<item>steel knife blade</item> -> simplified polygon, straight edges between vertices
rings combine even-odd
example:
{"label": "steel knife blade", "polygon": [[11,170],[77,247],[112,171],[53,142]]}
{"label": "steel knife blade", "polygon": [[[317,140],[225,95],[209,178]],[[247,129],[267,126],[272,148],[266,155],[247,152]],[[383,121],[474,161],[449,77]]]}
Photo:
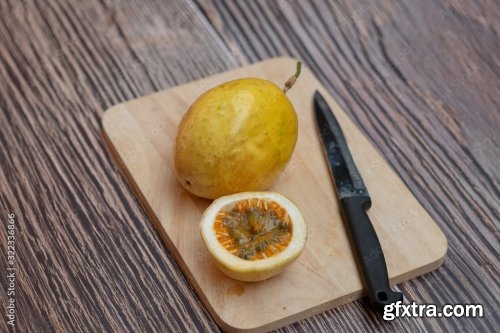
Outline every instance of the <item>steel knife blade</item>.
{"label": "steel knife blade", "polygon": [[372,306],[379,311],[383,311],[385,306],[403,299],[402,293],[392,291],[390,287],[385,259],[378,237],[366,211],[371,207],[371,200],[365,185],[351,155],[345,137],[337,120],[322,95],[317,90],[314,95],[314,108],[316,120],[323,145],[323,151],[328,163],[332,177],[334,181],[340,203],[341,211],[348,228],[352,244],[355,249],[356,255],[361,272],[362,279]]}

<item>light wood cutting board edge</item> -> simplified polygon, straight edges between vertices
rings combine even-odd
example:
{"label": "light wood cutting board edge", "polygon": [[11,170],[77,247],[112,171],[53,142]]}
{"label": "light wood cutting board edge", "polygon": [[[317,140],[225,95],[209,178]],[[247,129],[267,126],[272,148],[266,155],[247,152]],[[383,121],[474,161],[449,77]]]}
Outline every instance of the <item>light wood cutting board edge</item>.
{"label": "light wood cutting board edge", "polygon": [[[119,108],[123,102],[112,107],[105,111],[102,117],[102,135],[105,142],[120,170],[134,191],[156,229],[186,276],[188,281],[201,299],[216,322],[224,331],[233,332],[257,332],[268,331],[279,328],[344,304],[364,296],[364,292],[354,292],[311,308],[307,311],[279,319],[268,324],[257,327],[243,329],[239,327],[235,327],[229,324],[217,313],[183,260],[180,254],[163,228],[161,223],[154,212],[152,208],[141,192],[138,185],[128,170],[120,155],[114,146],[112,141],[106,132],[106,123],[109,121],[108,116],[112,113],[114,109]],[[417,270],[412,271],[394,276],[390,280],[391,287],[395,285],[430,272],[438,268],[443,262],[445,258],[447,250],[447,240],[441,230],[437,226],[437,232],[441,233],[444,243],[442,255],[422,266]],[[172,88],[165,90],[180,89],[193,84],[206,84],[206,81],[214,77],[238,70],[238,68]],[[322,84],[318,81],[320,91],[333,109],[341,109]],[[281,57],[267,60],[247,66],[248,67],[256,66],[266,62],[279,61],[284,61],[296,63],[296,59],[285,57]],[[137,100],[150,97],[165,92],[160,91],[135,99]],[[383,156],[375,145],[372,145],[380,156]],[[384,158],[384,162],[392,169],[392,167]],[[363,133],[360,129],[356,126],[359,131]]]}

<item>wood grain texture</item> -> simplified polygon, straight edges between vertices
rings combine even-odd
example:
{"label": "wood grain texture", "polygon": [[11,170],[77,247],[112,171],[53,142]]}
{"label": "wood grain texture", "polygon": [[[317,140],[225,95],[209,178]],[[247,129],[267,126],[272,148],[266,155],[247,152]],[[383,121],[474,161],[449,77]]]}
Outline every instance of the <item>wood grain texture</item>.
{"label": "wood grain texture", "polygon": [[[409,301],[440,303],[483,303],[486,318],[436,319],[403,318],[388,324],[367,310],[366,303],[358,301],[286,327],[280,332],[341,331],[377,331],[494,332],[498,327],[498,227],[500,199],[499,189],[499,34],[498,3],[489,0],[477,1],[310,1],[167,1],[107,0],[71,1],[5,0],[0,3],[0,206],[2,226],[9,211],[17,215],[17,326],[20,331],[40,332],[139,331],[219,331],[201,304],[111,160],[100,134],[100,116],[110,105],[263,59],[280,55],[302,58],[389,162],[444,231],[449,241],[449,253],[440,270],[399,286]],[[6,228],[0,228],[1,260],[6,261]],[[7,283],[4,273],[0,276],[2,290]],[[0,293],[3,312],[6,294]],[[0,331],[6,331],[6,322],[1,320]]]}
{"label": "wood grain texture", "polygon": [[[308,225],[308,241],[302,256],[283,273],[271,279],[257,283],[244,283],[231,279],[218,270],[204,245],[199,232],[200,217],[212,201],[198,198],[187,193],[176,179],[173,169],[174,158],[173,154],[178,125],[186,111],[196,98],[209,88],[231,80],[247,77],[261,77],[276,83],[284,82],[295,68],[296,60],[282,57],[265,61],[113,106],[103,114],[103,130],[112,150],[124,170],[125,174],[169,248],[212,315],[225,331],[258,332],[269,331],[362,297],[363,288],[345,226],[342,220],[337,196],[329,178],[330,172],[324,157],[312,106],[313,95],[316,90],[324,93],[345,134],[356,164],[371,195],[373,205],[368,213],[380,240],[387,264],[390,281],[393,285],[421,275],[439,267],[443,261],[447,248],[447,241],[441,231],[397,175],[333,100],[305,65],[299,80],[288,94],[298,114],[299,132],[296,148],[289,164],[270,190],[283,194],[297,204]],[[377,256],[376,248],[370,255]]]}

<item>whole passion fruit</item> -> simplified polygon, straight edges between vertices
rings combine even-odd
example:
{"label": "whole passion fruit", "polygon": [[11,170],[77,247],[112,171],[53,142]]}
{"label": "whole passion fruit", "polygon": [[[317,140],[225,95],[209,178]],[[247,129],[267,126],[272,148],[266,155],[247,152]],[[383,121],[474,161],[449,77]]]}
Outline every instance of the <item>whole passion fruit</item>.
{"label": "whole passion fruit", "polygon": [[307,239],[307,226],[301,213],[297,206],[284,196],[273,192],[247,192],[222,197],[214,201],[203,214],[200,224],[200,230],[204,242],[219,268],[226,274],[235,279],[243,281],[258,281],[267,279],[279,273],[302,253]]}
{"label": "whole passion fruit", "polygon": [[225,195],[247,191],[259,191],[270,187],[291,158],[297,139],[298,129],[297,114],[285,93],[294,83],[300,72],[300,63],[298,63],[297,72],[285,84],[283,90],[270,81],[256,78],[245,78],[224,83],[202,94],[191,106],[181,121],[176,137],[174,167],[176,176],[185,189],[197,196],[212,199]]}

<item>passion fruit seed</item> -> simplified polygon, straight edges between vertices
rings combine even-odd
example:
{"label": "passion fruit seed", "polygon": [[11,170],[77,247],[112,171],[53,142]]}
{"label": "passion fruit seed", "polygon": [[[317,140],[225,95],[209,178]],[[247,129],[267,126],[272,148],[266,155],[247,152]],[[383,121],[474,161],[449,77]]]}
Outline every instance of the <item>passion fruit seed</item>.
{"label": "passion fruit seed", "polygon": [[273,256],[284,250],[288,245],[292,236],[291,223],[290,218],[284,209],[277,202],[253,198],[237,202],[230,211],[223,209],[218,212],[215,219],[214,228],[218,241],[231,253],[245,260],[257,260]]}

